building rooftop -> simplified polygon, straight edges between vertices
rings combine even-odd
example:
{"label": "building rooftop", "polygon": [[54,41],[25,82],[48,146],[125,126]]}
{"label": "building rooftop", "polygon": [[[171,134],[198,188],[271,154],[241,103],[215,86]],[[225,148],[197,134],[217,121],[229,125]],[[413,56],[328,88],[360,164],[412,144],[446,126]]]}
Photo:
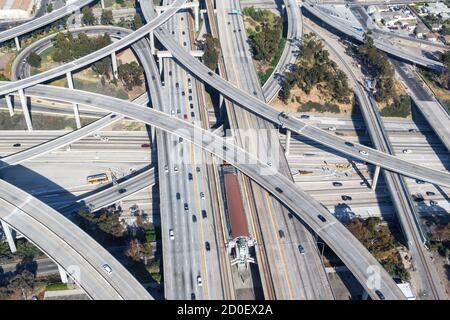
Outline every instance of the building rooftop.
{"label": "building rooftop", "polygon": [[12,9],[21,10],[28,10],[28,9],[30,6],[31,2],[33,2],[33,0],[0,0],[0,9],[3,10],[14,10]]}

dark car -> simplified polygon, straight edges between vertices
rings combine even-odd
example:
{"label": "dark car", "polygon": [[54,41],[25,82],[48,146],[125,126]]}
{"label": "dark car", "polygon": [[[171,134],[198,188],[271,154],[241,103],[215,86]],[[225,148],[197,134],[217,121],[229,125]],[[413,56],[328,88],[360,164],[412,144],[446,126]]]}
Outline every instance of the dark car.
{"label": "dark car", "polygon": [[186,46],[186,42],[183,42],[183,46]]}
{"label": "dark car", "polygon": [[19,147],[22,145],[20,143],[17,143],[13,144],[13,147]]}
{"label": "dark car", "polygon": [[188,203],[184,203],[184,210],[188,210],[189,208]]}
{"label": "dark car", "polygon": [[185,91],[183,91],[181,92],[182,96],[185,96]]}
{"label": "dark car", "polygon": [[288,218],[290,219],[294,218],[293,217],[292,213],[288,213]]}
{"label": "dark car", "polygon": [[192,110],[194,107],[194,106],[191,102],[190,107]]}
{"label": "dark car", "polygon": [[341,196],[342,200],[347,201],[348,199],[348,201],[352,200],[352,197],[347,195],[343,195]]}
{"label": "dark car", "polygon": [[345,144],[346,145],[352,147],[354,146],[354,144],[350,142],[346,141]]}
{"label": "dark car", "polygon": [[144,148],[149,148],[150,146],[150,144],[144,143],[146,144],[141,144],[141,147]]}
{"label": "dark car", "polygon": [[301,115],[300,118],[303,119],[308,119],[311,117],[308,115]]}
{"label": "dark car", "polygon": [[192,220],[195,224],[197,221],[196,215],[192,215]]}
{"label": "dark car", "polygon": [[[172,76],[172,71],[169,71],[169,76]],[[176,83],[177,85],[178,87],[178,83]]]}
{"label": "dark car", "polygon": [[277,187],[274,189],[279,193],[283,193],[283,190],[281,188]]}
{"label": "dark car", "polygon": [[213,76],[213,72],[209,71],[208,70],[208,75]]}
{"label": "dark car", "polygon": [[327,221],[325,217],[319,214],[317,217],[323,222],[326,222]]}
{"label": "dark car", "polygon": [[206,218],[207,217],[207,213],[206,210],[202,210],[202,218]]}
{"label": "dark car", "polygon": [[189,180],[193,180],[193,177],[192,173],[188,173],[188,178]]}
{"label": "dark car", "polygon": [[344,185],[340,182],[334,182],[332,183],[334,187],[340,187]]}
{"label": "dark car", "polygon": [[183,142],[183,138],[181,137],[179,137],[179,143],[182,143]]}
{"label": "dark car", "polygon": [[304,254],[305,252],[304,247],[302,245],[298,245],[298,249],[300,253],[300,254]]}
{"label": "dark car", "polygon": [[122,188],[118,190],[119,194],[125,193],[126,191],[126,189],[124,188]]}
{"label": "dark car", "polygon": [[416,178],[416,183],[419,184],[424,184],[425,182],[421,180],[417,179]]}
{"label": "dark car", "polygon": [[177,192],[176,195],[176,199],[179,200],[181,199],[181,196],[179,192]]}
{"label": "dark car", "polygon": [[417,194],[413,194],[412,197],[414,201],[419,202],[420,202],[424,201],[424,196],[423,198],[422,194],[418,193]]}
{"label": "dark car", "polygon": [[380,290],[376,290],[375,292],[380,299],[381,300],[385,300],[385,296],[383,294]]}
{"label": "dark car", "polygon": [[280,238],[284,238],[285,234],[284,236],[284,231],[282,230],[277,231],[279,232],[279,236]]}
{"label": "dark car", "polygon": [[195,293],[191,293],[191,300],[196,300],[196,296]]}
{"label": "dark car", "polygon": [[199,173],[200,171],[200,167],[197,166],[196,168],[196,172]]}
{"label": "dark car", "polygon": [[207,240],[205,243],[205,247],[206,251],[210,251],[210,244]]}
{"label": "dark car", "polygon": [[427,191],[426,194],[428,196],[434,196],[435,194],[435,193],[431,191]]}

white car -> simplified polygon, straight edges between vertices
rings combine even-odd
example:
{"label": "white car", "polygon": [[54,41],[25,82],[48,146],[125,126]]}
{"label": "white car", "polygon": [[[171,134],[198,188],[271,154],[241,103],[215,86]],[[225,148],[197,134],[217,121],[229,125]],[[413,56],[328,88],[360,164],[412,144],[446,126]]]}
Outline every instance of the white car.
{"label": "white car", "polygon": [[106,137],[102,137],[101,140],[103,142],[108,142],[109,140],[110,139]]}
{"label": "white car", "polygon": [[112,274],[112,269],[108,264],[104,264],[103,266],[102,264],[102,268],[110,275]]}
{"label": "white car", "polygon": [[412,152],[410,149],[404,149],[401,151],[405,154],[408,154]]}
{"label": "white car", "polygon": [[205,194],[202,192],[200,192],[200,195],[201,199],[205,199]]}
{"label": "white car", "polygon": [[165,172],[169,172],[169,170],[168,165],[165,165],[164,170]]}
{"label": "white car", "polygon": [[336,131],[336,127],[332,126],[333,127],[328,127],[328,130],[331,131]]}
{"label": "white car", "polygon": [[368,152],[364,150],[360,150],[359,152],[361,155],[368,156]]}
{"label": "white car", "polygon": [[202,279],[200,275],[198,276],[197,277],[197,283],[200,288],[202,285]]}
{"label": "white car", "polygon": [[173,109],[171,109],[171,116],[175,116],[175,110]]}
{"label": "white car", "polygon": [[171,230],[170,228],[169,233],[170,240],[174,240],[174,233],[172,228]]}
{"label": "white car", "polygon": [[268,161],[270,162],[267,162],[268,167],[269,166],[272,166],[272,162]]}
{"label": "white car", "polygon": [[178,167],[176,166],[174,166],[174,172],[178,172]]}

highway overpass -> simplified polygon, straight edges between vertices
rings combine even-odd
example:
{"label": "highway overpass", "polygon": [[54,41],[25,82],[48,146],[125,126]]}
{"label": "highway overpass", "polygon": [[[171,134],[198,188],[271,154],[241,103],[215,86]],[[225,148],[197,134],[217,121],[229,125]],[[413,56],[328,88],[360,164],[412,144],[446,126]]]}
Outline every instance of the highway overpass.
{"label": "highway overpass", "polygon": [[[267,164],[260,161],[244,151],[210,132],[197,127],[186,121],[172,117],[164,113],[121,100],[91,93],[70,89],[39,85],[28,89],[28,95],[44,98],[49,98],[66,102],[90,105],[140,121],[177,135],[197,145],[233,165],[257,182],[289,208],[321,237],[349,268],[361,284],[374,299],[379,299],[369,280],[373,277],[374,267],[381,278],[381,290],[388,299],[404,299],[403,295],[391,278],[375,259],[343,225],[338,221],[319,203],[293,184],[291,180],[285,177]],[[321,215],[327,220],[321,221],[317,215]],[[262,171],[269,174],[261,174]]]}

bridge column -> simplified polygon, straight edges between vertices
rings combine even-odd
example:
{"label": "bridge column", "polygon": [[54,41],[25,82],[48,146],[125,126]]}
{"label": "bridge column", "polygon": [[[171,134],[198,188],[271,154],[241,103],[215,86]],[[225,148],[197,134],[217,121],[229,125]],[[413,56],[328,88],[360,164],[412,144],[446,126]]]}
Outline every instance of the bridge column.
{"label": "bridge column", "polygon": [[17,37],[14,38],[17,51],[19,51],[21,49],[20,44],[19,38]]}
{"label": "bridge column", "polygon": [[101,5],[102,9],[106,9],[105,8],[104,0],[101,0]]}
{"label": "bridge column", "polygon": [[68,277],[66,272],[62,267],[58,265],[58,269],[60,274],[62,284],[63,283],[68,283]]}
{"label": "bridge column", "polygon": [[116,79],[118,74],[117,59],[116,54],[117,53],[113,52],[112,51],[111,56],[112,63],[113,75]]}
{"label": "bridge column", "polygon": [[[75,119],[76,121],[76,125],[78,129],[81,128],[81,122],[80,118],[78,105],[75,103],[72,104],[73,107]],[[74,89],[73,81],[71,72],[70,71],[66,73],[67,83],[68,81],[68,86],[70,89]]]}
{"label": "bridge column", "polygon": [[163,67],[163,59],[162,57],[158,57],[158,63],[159,67],[160,75],[162,75]]}
{"label": "bridge column", "polygon": [[32,123],[29,110],[28,107],[26,97],[23,89],[19,89],[19,95],[23,111],[25,119],[27,126],[28,131],[33,131]]}
{"label": "bridge column", "polygon": [[12,253],[15,253],[17,251],[14,237],[12,233],[12,229],[10,228],[8,224],[6,224],[2,219],[1,224],[2,228],[5,235],[10,249]]}
{"label": "bridge column", "polygon": [[195,26],[195,31],[198,32],[199,30],[199,2],[196,2],[196,5],[194,7]]}
{"label": "bridge column", "polygon": [[378,166],[376,166],[373,179],[372,181],[372,185],[371,187],[372,191],[375,191],[378,179],[380,172],[380,167]]}
{"label": "bridge column", "polygon": [[290,144],[291,136],[291,132],[292,131],[288,130],[286,132],[285,150],[285,155],[288,156],[290,151]]}
{"label": "bridge column", "polygon": [[154,142],[155,144],[156,130],[154,126],[153,127],[152,125],[150,129],[151,131],[151,146],[153,149]]}
{"label": "bridge column", "polygon": [[155,54],[155,50],[154,35],[153,31],[152,30],[149,34],[150,46],[151,50],[151,54],[153,55]]}
{"label": "bridge column", "polygon": [[6,102],[9,112],[10,116],[13,116],[14,115],[14,111],[12,103],[11,97],[10,95],[6,95],[5,98]]}

